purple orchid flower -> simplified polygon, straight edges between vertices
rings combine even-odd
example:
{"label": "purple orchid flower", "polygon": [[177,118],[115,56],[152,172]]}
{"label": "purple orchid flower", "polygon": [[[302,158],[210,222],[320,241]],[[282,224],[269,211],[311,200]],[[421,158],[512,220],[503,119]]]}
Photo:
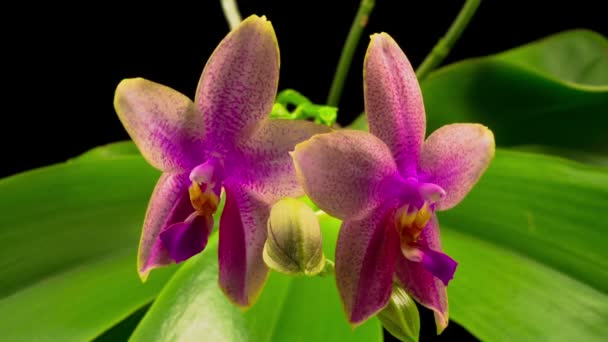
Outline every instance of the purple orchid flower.
{"label": "purple orchid flower", "polygon": [[213,226],[213,215],[217,209],[222,187],[226,194],[226,203],[220,220],[219,237],[219,284],[226,294],[236,305],[247,306],[254,302],[262,288],[268,273],[262,255],[267,232],[266,225],[271,205],[281,197],[302,195],[302,190],[297,181],[289,153],[295,145],[316,133],[329,131],[326,127],[303,121],[269,120],[268,117],[276,95],[279,75],[279,51],[273,27],[264,17],[251,16],[223,39],[206,64],[198,85],[194,102],[177,91],[141,78],[123,80],[116,89],[115,108],[121,121],[143,155],[150,164],[163,171],[150,200],[145,219],[139,250],[138,268],[141,278],[145,281],[151,269],[186,260],[204,249]]}
{"label": "purple orchid flower", "polygon": [[446,286],[453,276],[458,263],[442,252],[436,210],[445,210],[453,207],[461,201],[474,185],[488,166],[494,155],[495,146],[493,135],[486,127],[476,124],[454,124],[445,126],[432,133],[425,141],[425,112],[420,88],[410,63],[395,41],[386,33],[372,35],[364,64],[365,108],[368,116],[370,133],[346,130],[317,135],[297,145],[292,155],[298,175],[306,193],[321,209],[343,221],[337,244],[335,265],[337,284],[349,321],[354,324],[359,324],[383,308],[389,300],[394,280],[419,302],[434,311],[438,333],[448,325],[448,307]]}

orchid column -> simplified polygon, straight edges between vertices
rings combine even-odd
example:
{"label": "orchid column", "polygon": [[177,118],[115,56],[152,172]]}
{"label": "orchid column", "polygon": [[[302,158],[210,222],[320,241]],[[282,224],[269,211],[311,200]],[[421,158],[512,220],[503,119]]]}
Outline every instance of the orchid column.
{"label": "orchid column", "polygon": [[186,260],[204,249],[213,226],[213,215],[216,211],[222,187],[226,194],[226,202],[219,226],[219,280],[221,288],[234,303],[241,306],[251,306],[263,287],[268,271],[261,256],[267,233],[266,226],[271,205],[284,196],[300,196],[303,192],[297,182],[291,160],[288,153],[295,145],[316,133],[329,131],[326,127],[303,121],[273,120],[268,119],[276,94],[279,74],[279,52],[276,37],[271,24],[263,17],[251,16],[245,20],[220,43],[206,64],[199,82],[194,101],[172,89],[144,79],[128,79],[121,82],[116,90],[115,107],[121,121],[147,161],[163,173],[156,186],[148,206],[140,244],[138,268],[141,277],[145,280],[151,269]]}

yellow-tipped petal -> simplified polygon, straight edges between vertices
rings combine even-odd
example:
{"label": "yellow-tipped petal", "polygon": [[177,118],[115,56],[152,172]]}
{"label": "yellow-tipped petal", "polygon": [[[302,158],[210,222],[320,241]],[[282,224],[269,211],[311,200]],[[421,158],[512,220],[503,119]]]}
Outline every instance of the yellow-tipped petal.
{"label": "yellow-tipped petal", "polygon": [[201,146],[201,137],[204,130],[202,121],[190,99],[184,95],[166,86],[141,78],[123,79],[116,88],[114,100],[114,107],[122,124],[142,154],[150,164],[159,169],[167,172],[184,171],[194,166],[200,157],[197,153]]}
{"label": "yellow-tipped petal", "polygon": [[411,174],[415,172],[425,134],[426,120],[423,100],[420,88],[414,71],[408,59],[397,43],[386,32],[372,35],[364,63],[364,89],[365,105],[369,126],[369,131],[387,144],[396,160],[399,170],[404,174]]}
{"label": "yellow-tipped petal", "polygon": [[209,139],[214,140],[216,144],[228,144],[243,134],[247,134],[250,127],[256,123],[266,119],[271,111],[277,91],[279,75],[280,58],[276,35],[270,22],[266,18],[252,15],[241,22],[239,26],[229,33],[217,47],[207,62],[202,74],[198,85],[194,102],[203,117]]}
{"label": "yellow-tipped petal", "polygon": [[340,219],[351,218],[361,218],[385,201],[385,187],[391,186],[391,181],[398,177],[398,172],[393,158],[386,144],[368,132],[345,130],[315,135],[310,139],[297,145],[292,156],[298,177],[306,194],[322,209],[329,214]]}
{"label": "yellow-tipped petal", "polygon": [[468,193],[480,178],[489,165],[494,156],[495,150],[494,134],[485,126],[478,124],[451,124],[442,127],[432,133],[424,143],[419,164],[422,171],[430,176],[428,182],[436,184],[445,190],[446,196],[437,202],[436,210],[446,210],[458,204]]}

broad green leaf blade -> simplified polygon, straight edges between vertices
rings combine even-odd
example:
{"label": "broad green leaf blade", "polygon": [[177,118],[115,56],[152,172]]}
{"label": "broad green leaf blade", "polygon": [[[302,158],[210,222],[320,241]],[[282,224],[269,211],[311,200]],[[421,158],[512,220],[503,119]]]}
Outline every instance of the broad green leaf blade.
{"label": "broad green leaf blade", "polygon": [[457,122],[479,122],[493,129],[498,146],[533,145],[543,145],[592,151],[606,151],[608,142],[605,138],[608,118],[605,114],[608,102],[608,41],[596,33],[581,30],[565,32],[497,55],[467,60],[450,65],[433,73],[421,84],[427,110],[428,130],[430,132],[445,124]]}
{"label": "broad green leaf blade", "polygon": [[[177,272],[159,296],[132,336],[132,341],[175,340],[187,341],[198,340],[203,336],[211,341],[382,341],[382,332],[379,323],[375,318],[353,330],[347,323],[338,295],[333,277],[317,278],[292,278],[272,272],[259,300],[253,307],[243,313],[229,302],[218,287],[217,280],[217,242],[215,238],[203,253],[191,259]],[[339,221],[325,216],[321,218],[324,229],[324,248],[327,256],[333,256]]]}
{"label": "broad green leaf blade", "polygon": [[[605,137],[608,126],[606,111],[608,102],[608,40],[597,33],[584,30],[575,30],[559,33],[529,44],[491,56],[469,59],[446,66],[432,73],[421,84],[427,115],[427,134],[446,124],[458,122],[473,122],[485,124],[493,130],[497,145],[503,147],[526,145],[539,145],[551,148],[546,151],[558,152],[562,149],[595,152],[608,152],[608,141]],[[367,129],[367,123],[361,119],[352,124],[354,129]]]}
{"label": "broad green leaf blade", "polygon": [[139,323],[148,310],[151,304],[145,306],[140,308],[122,321],[100,335],[93,340],[93,342],[107,342],[124,341],[128,341],[128,340]]}
{"label": "broad green leaf blade", "polygon": [[608,335],[608,297],[605,293],[537,261],[500,246],[454,230],[444,225],[442,229],[442,238],[448,253],[460,262],[456,277],[448,288],[450,304],[450,313],[454,320],[466,328],[483,341],[603,341]]}
{"label": "broad green leaf blade", "polygon": [[595,32],[587,30],[572,30],[556,34],[538,41],[500,54],[498,58],[523,66],[560,81],[575,84],[593,86],[608,86],[608,56],[606,52],[608,48],[608,42],[605,37]]}
{"label": "broad green leaf blade", "polygon": [[39,169],[0,180],[0,239],[4,242],[0,254],[0,328],[3,337],[9,340],[48,340],[79,341],[92,339],[153,299],[174,270],[170,269],[154,274],[145,285],[138,279],[135,265],[137,245],[148,198],[159,175],[132,148],[132,143],[119,143],[95,149],[66,163]]}
{"label": "broad green leaf blade", "polygon": [[10,296],[0,300],[0,326],[3,338],[8,341],[38,341],[42,340],[57,341],[79,341],[91,339],[114,325],[148,302],[152,301],[174,270],[165,268],[143,285],[133,267],[133,254],[130,250],[128,253],[117,254],[98,261],[91,261],[65,272],[41,281]]}
{"label": "broad green leaf blade", "polygon": [[476,236],[499,244],[531,257],[608,293],[608,227],[605,222],[608,205],[608,170],[586,166],[560,159],[535,154],[504,151],[499,151],[497,157],[479,183],[464,201],[456,209],[440,213],[441,222]]}
{"label": "broad green leaf blade", "polygon": [[497,146],[540,145],[596,151],[603,151],[608,146],[604,136],[608,122],[608,117],[604,114],[608,104],[608,89],[587,89],[573,86],[544,77],[534,72],[498,59],[482,59],[459,63],[441,70],[431,75],[422,85],[427,110],[428,128],[430,132],[446,124],[458,122],[477,122],[487,126],[494,132]]}
{"label": "broad green leaf blade", "polygon": [[534,154],[499,150],[494,161],[479,183],[462,203],[454,209],[439,214],[445,250],[460,263],[453,282],[449,285],[451,317],[484,341],[532,340],[569,341],[575,339],[583,341],[604,340],[608,333],[608,245],[605,210],[608,206],[608,171],[556,158]]}
{"label": "broad green leaf blade", "polygon": [[540,154],[551,155],[557,156],[579,162],[597,166],[608,167],[608,154],[595,152],[589,152],[568,148],[561,148],[539,145],[523,145],[512,148],[515,150]]}

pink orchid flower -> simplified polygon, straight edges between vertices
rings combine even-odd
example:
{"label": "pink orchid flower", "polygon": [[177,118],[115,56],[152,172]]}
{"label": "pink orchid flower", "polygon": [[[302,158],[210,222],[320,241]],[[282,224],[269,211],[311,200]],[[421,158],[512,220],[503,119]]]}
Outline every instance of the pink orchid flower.
{"label": "pink orchid flower", "polygon": [[298,196],[302,194],[288,153],[295,145],[316,133],[329,131],[325,127],[308,122],[267,119],[276,96],[279,73],[279,52],[276,37],[271,24],[263,17],[251,16],[224,38],[207,62],[199,82],[194,101],[170,88],[141,78],[124,80],[117,86],[114,104],[119,118],[145,158],[152,165],[163,172],[154,190],[147,209],[139,250],[138,270],[144,281],[151,269],[186,260],[204,249],[213,226],[213,215],[217,209],[222,187],[227,195],[219,226],[219,283],[226,295],[237,305],[247,306],[253,303],[264,285],[268,270],[263,261],[262,254],[267,232],[266,225],[271,205],[284,196]]}
{"label": "pink orchid flower", "polygon": [[365,109],[368,116],[370,133],[346,130],[317,135],[297,145],[292,155],[298,175],[306,193],[321,209],[343,221],[337,244],[335,262],[337,284],[349,322],[359,324],[382,309],[388,303],[394,280],[420,303],[434,311],[438,332],[442,331],[448,324],[448,306],[446,286],[453,277],[457,263],[442,252],[438,223],[435,212],[452,208],[461,201],[474,185],[488,166],[494,155],[495,146],[492,132],[480,124],[454,124],[445,126],[432,133],[425,141],[425,113],[421,91],[414,72],[404,53],[389,35],[384,33],[372,35],[364,64]]}

